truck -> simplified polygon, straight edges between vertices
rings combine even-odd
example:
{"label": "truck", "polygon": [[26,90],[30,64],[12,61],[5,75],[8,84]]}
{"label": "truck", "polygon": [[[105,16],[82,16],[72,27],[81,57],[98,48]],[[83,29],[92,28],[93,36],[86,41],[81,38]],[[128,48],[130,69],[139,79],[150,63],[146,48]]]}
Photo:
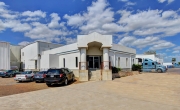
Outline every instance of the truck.
{"label": "truck", "polygon": [[143,58],[142,67],[142,71],[145,72],[154,72],[163,73],[167,71],[167,70],[166,66],[164,66],[155,61],[151,60],[152,59],[145,58],[144,60]]}

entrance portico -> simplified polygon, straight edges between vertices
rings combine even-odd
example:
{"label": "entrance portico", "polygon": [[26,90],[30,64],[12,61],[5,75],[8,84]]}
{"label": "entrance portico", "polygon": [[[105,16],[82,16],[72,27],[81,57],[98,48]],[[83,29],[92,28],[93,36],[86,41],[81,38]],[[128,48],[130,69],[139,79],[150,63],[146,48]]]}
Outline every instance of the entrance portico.
{"label": "entrance portico", "polygon": [[[112,46],[112,36],[110,35],[102,35],[98,33],[91,33],[93,34],[85,35],[78,35],[78,40],[77,44],[80,51],[80,68],[79,66],[80,74],[80,78],[82,78],[81,75],[83,76],[83,80],[88,80],[88,71],[86,70],[91,69],[102,69],[101,73],[102,77],[101,79],[108,80],[112,80],[112,74],[110,78],[107,77],[107,76],[107,73],[111,73],[111,70],[109,70],[109,48],[113,47]],[[106,73],[102,73],[104,72],[102,71],[106,70]],[[86,76],[87,78],[85,78]]]}

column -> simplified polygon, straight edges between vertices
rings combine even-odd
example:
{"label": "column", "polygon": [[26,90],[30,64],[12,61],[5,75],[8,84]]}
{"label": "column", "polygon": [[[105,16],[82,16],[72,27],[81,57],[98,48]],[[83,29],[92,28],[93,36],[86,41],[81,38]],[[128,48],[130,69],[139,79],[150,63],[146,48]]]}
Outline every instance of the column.
{"label": "column", "polygon": [[103,60],[104,66],[104,70],[109,70],[109,49],[107,48],[103,48]]}
{"label": "column", "polygon": [[81,66],[81,70],[86,70],[86,48],[81,48],[80,51],[80,58]]}

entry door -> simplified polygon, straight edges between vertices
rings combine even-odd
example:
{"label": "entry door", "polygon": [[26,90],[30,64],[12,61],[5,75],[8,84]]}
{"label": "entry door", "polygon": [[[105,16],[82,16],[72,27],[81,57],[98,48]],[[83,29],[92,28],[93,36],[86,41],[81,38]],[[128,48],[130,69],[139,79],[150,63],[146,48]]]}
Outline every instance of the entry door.
{"label": "entry door", "polygon": [[94,64],[93,61],[93,57],[89,57],[89,68],[94,68],[93,65]]}
{"label": "entry door", "polygon": [[100,68],[100,56],[91,56],[87,59],[89,59],[89,68],[93,69],[98,68]]}
{"label": "entry door", "polygon": [[100,63],[99,65],[100,61],[99,57],[94,57],[94,68],[99,68],[99,67]]}

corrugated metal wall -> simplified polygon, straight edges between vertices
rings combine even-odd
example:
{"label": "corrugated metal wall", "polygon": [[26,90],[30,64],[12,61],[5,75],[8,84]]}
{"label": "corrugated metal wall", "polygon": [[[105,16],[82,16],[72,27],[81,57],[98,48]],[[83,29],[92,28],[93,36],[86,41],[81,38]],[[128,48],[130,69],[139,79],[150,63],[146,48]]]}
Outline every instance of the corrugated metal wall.
{"label": "corrugated metal wall", "polygon": [[0,69],[5,69],[6,70],[10,69],[10,44],[6,42],[0,42]]}

